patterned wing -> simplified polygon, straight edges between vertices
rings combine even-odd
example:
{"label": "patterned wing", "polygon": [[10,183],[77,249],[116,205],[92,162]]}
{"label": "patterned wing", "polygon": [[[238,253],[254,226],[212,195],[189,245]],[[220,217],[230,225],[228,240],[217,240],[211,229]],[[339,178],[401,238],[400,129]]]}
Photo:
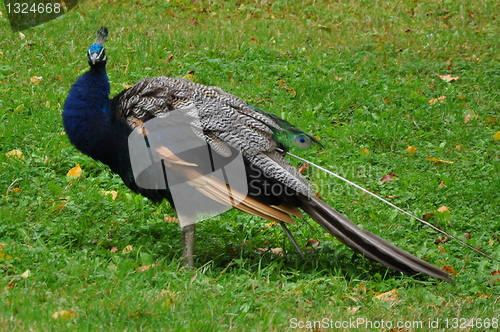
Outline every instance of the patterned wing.
{"label": "patterned wing", "polygon": [[156,117],[163,118],[168,117],[170,112],[177,109],[188,108],[194,112],[191,124],[194,132],[210,145],[212,149],[222,156],[227,157],[231,155],[231,148],[241,151],[244,158],[251,164],[264,172],[266,176],[275,179],[289,188],[307,196],[311,195],[311,190],[305,178],[276,151],[277,143],[273,138],[274,132],[282,130],[275,120],[265,114],[254,109],[241,99],[224,91],[217,87],[206,86],[186,80],[166,77],[158,77],[140,80],[136,85],[118,95],[113,101],[118,117],[124,119],[134,128],[141,123]]}

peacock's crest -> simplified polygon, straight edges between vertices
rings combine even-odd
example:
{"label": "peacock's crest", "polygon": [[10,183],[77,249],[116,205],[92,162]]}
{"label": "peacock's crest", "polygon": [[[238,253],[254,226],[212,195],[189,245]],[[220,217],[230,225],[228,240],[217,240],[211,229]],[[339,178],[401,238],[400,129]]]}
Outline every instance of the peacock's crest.
{"label": "peacock's crest", "polygon": [[104,26],[102,26],[97,32],[97,36],[95,42],[93,43],[98,44],[105,44],[103,43],[107,41],[108,31],[108,29]]}
{"label": "peacock's crest", "polygon": [[88,62],[90,66],[94,66],[97,64],[106,62],[107,58],[103,44],[106,42],[108,34],[108,29],[103,26],[97,32],[97,36],[95,42],[89,47],[88,52]]}

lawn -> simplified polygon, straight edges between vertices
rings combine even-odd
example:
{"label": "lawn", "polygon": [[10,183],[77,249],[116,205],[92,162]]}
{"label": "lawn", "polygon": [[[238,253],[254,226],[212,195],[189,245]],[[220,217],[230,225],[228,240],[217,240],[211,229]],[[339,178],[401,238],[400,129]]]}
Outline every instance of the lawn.
{"label": "lawn", "polygon": [[[81,154],[67,141],[61,121],[62,106],[73,81],[87,69],[86,51],[101,24],[109,27],[108,72],[113,96],[144,77],[160,76],[185,77],[199,83],[218,86],[265,110],[273,112],[316,136],[324,147],[292,151],[331,170],[424,219],[495,258],[500,260],[500,38],[500,5],[495,1],[364,1],[248,1],[163,1],[143,0],[109,1],[87,0],[54,21],[16,33],[11,30],[4,5],[0,5],[0,259],[0,331],[119,331],[140,330],[207,331],[374,330],[397,331],[496,331],[500,317],[500,264],[467,248],[351,186],[309,166],[305,173],[325,201],[364,228],[425,260],[454,274],[455,283],[406,276],[389,270],[354,253],[316,225],[309,226],[300,220],[289,227],[307,256],[300,258],[278,225],[234,210],[197,224],[196,270],[182,269],[180,231],[168,203],[155,205],[128,190],[107,167]],[[67,175],[78,163],[82,175],[72,177]],[[271,254],[272,248],[284,248],[285,256]]]}

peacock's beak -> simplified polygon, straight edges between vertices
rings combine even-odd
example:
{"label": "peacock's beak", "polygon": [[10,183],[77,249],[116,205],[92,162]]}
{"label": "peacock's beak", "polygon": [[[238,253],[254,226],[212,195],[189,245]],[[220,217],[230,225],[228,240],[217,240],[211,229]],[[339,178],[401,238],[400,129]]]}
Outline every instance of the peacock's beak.
{"label": "peacock's beak", "polygon": [[91,53],[89,57],[89,60],[94,66],[97,61],[98,61],[99,55],[98,53]]}

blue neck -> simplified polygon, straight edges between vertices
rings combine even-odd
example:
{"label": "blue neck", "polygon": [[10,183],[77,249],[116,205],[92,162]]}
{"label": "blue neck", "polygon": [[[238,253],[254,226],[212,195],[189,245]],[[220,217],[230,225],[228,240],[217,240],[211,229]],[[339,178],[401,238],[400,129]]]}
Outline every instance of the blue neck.
{"label": "blue neck", "polygon": [[83,74],[74,84],[70,90],[63,109],[63,121],[66,132],[71,142],[80,150],[84,153],[96,159],[102,159],[97,155],[100,154],[98,147],[105,139],[106,133],[110,128],[114,116],[110,110],[109,101],[110,86],[106,72],[105,67],[102,65],[92,67],[89,71]]}

